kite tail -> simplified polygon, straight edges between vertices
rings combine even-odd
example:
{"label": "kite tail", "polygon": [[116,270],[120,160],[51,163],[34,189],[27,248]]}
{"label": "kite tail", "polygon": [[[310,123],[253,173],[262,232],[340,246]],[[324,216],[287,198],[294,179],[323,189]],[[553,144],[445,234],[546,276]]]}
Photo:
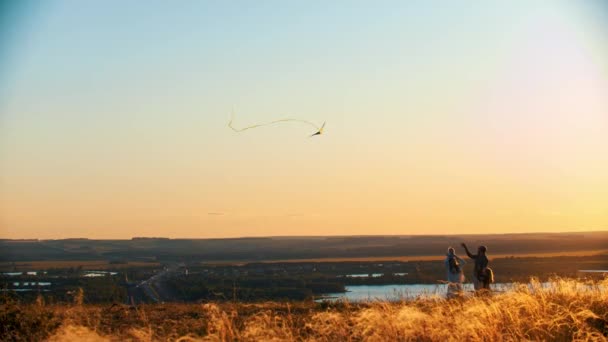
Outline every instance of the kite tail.
{"label": "kite tail", "polygon": [[234,115],[234,111],[233,110],[230,121],[228,123],[228,127],[232,129],[233,131],[238,132],[242,132],[249,129],[265,126],[271,125],[283,122],[298,122],[307,124],[313,127],[319,132],[322,128],[311,122],[305,120],[290,118],[281,119],[265,123],[248,126],[241,128],[240,129],[233,126]]}

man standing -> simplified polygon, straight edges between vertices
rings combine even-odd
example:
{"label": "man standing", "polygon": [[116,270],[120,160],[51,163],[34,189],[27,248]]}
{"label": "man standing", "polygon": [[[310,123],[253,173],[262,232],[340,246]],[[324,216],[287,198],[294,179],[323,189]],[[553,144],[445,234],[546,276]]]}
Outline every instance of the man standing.
{"label": "man standing", "polygon": [[484,246],[478,246],[478,255],[471,254],[465,243],[461,243],[462,247],[464,247],[465,251],[469,258],[473,259],[475,261],[474,266],[473,281],[475,290],[479,290],[484,289],[490,290],[490,282],[493,282],[492,278],[491,271],[488,267],[488,259],[486,255],[487,248]]}

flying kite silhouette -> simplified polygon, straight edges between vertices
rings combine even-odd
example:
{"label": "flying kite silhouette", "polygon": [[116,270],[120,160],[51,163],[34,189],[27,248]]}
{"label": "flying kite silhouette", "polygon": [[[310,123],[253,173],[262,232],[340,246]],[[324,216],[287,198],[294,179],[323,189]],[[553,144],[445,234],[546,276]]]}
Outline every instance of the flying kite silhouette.
{"label": "flying kite silhouette", "polygon": [[318,131],[310,136],[311,137],[318,135],[324,134],[323,133],[323,132],[325,125],[325,121],[320,128],[319,127]]}
{"label": "flying kite silhouette", "polygon": [[309,125],[313,127],[317,130],[314,134],[310,135],[310,137],[323,134],[324,129],[325,125],[325,121],[320,127],[313,123],[305,120],[292,118],[288,118],[280,119],[264,123],[248,126],[241,128],[235,128],[233,125],[234,117],[234,113],[233,111],[231,119],[228,124],[231,129],[236,132],[242,132],[249,129],[261,127],[275,124],[285,122],[296,122],[303,123]]}

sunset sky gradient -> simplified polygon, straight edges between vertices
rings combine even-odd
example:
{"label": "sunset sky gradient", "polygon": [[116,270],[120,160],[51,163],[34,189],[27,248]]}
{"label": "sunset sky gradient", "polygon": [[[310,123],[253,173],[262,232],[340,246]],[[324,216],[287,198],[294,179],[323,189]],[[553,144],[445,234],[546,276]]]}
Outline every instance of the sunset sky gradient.
{"label": "sunset sky gradient", "polygon": [[[213,1],[72,1],[27,2],[3,7],[0,41],[0,238],[129,238],[135,236],[185,237],[189,238],[288,235],[443,234],[608,230],[608,6],[600,1]],[[327,124],[325,134],[311,139],[311,126],[287,123],[235,133],[227,127],[232,107],[236,110],[235,125],[243,126],[289,117]]]}

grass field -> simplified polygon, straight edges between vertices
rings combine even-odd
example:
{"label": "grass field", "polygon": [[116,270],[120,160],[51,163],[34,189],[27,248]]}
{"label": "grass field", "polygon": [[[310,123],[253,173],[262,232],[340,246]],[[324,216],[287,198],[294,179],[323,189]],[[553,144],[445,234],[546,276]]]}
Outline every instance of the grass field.
{"label": "grass field", "polygon": [[[392,256],[370,257],[349,257],[298,259],[269,260],[259,261],[265,263],[299,263],[322,262],[379,262],[398,261],[402,262],[415,261],[433,261],[442,260],[446,257],[443,255],[429,255],[425,256]],[[608,254],[608,250],[604,249],[598,250],[588,250],[557,252],[535,253],[521,253],[489,254],[490,259],[498,258],[515,257],[523,258],[528,257],[537,257],[542,258],[547,257],[570,256],[587,256],[604,255]],[[203,262],[200,264],[211,265],[244,265],[249,261],[236,260],[232,261]]]}
{"label": "grass field", "polygon": [[489,296],[476,296],[452,300],[435,298],[396,303],[381,302],[353,304],[349,303],[275,302],[252,304],[235,303],[171,304],[143,305],[133,309],[122,305],[93,306],[84,304],[77,297],[72,305],[45,305],[41,300],[35,304],[21,305],[5,298],[0,310],[0,341],[23,340],[78,341],[154,341],[158,340],[185,341],[472,341],[480,340],[495,341],[547,340],[558,341],[608,341],[608,278],[598,282],[583,282],[575,280],[554,279],[547,288],[534,281],[531,286],[523,285],[512,291]]}
{"label": "grass field", "polygon": [[[115,269],[139,267],[157,267],[161,264],[157,262],[135,261],[131,261],[123,263],[111,263],[105,260],[58,260],[54,261],[50,260],[28,261],[0,262],[0,271],[5,272],[12,271],[15,267],[20,271],[28,271],[43,270],[53,268],[70,268],[70,267],[96,270]],[[269,263],[285,263],[289,262],[294,263],[319,262],[352,262],[411,261],[428,261],[441,260],[445,257],[442,255],[431,255],[427,256],[399,256],[338,258],[291,259],[279,260],[266,260],[260,262]],[[604,254],[608,254],[608,250],[583,250],[581,251],[555,252],[548,253],[496,254],[490,254],[490,258],[519,257],[545,257],[568,256],[590,256]],[[238,260],[232,261],[203,262],[200,264],[213,265],[243,265],[251,261]]]}

